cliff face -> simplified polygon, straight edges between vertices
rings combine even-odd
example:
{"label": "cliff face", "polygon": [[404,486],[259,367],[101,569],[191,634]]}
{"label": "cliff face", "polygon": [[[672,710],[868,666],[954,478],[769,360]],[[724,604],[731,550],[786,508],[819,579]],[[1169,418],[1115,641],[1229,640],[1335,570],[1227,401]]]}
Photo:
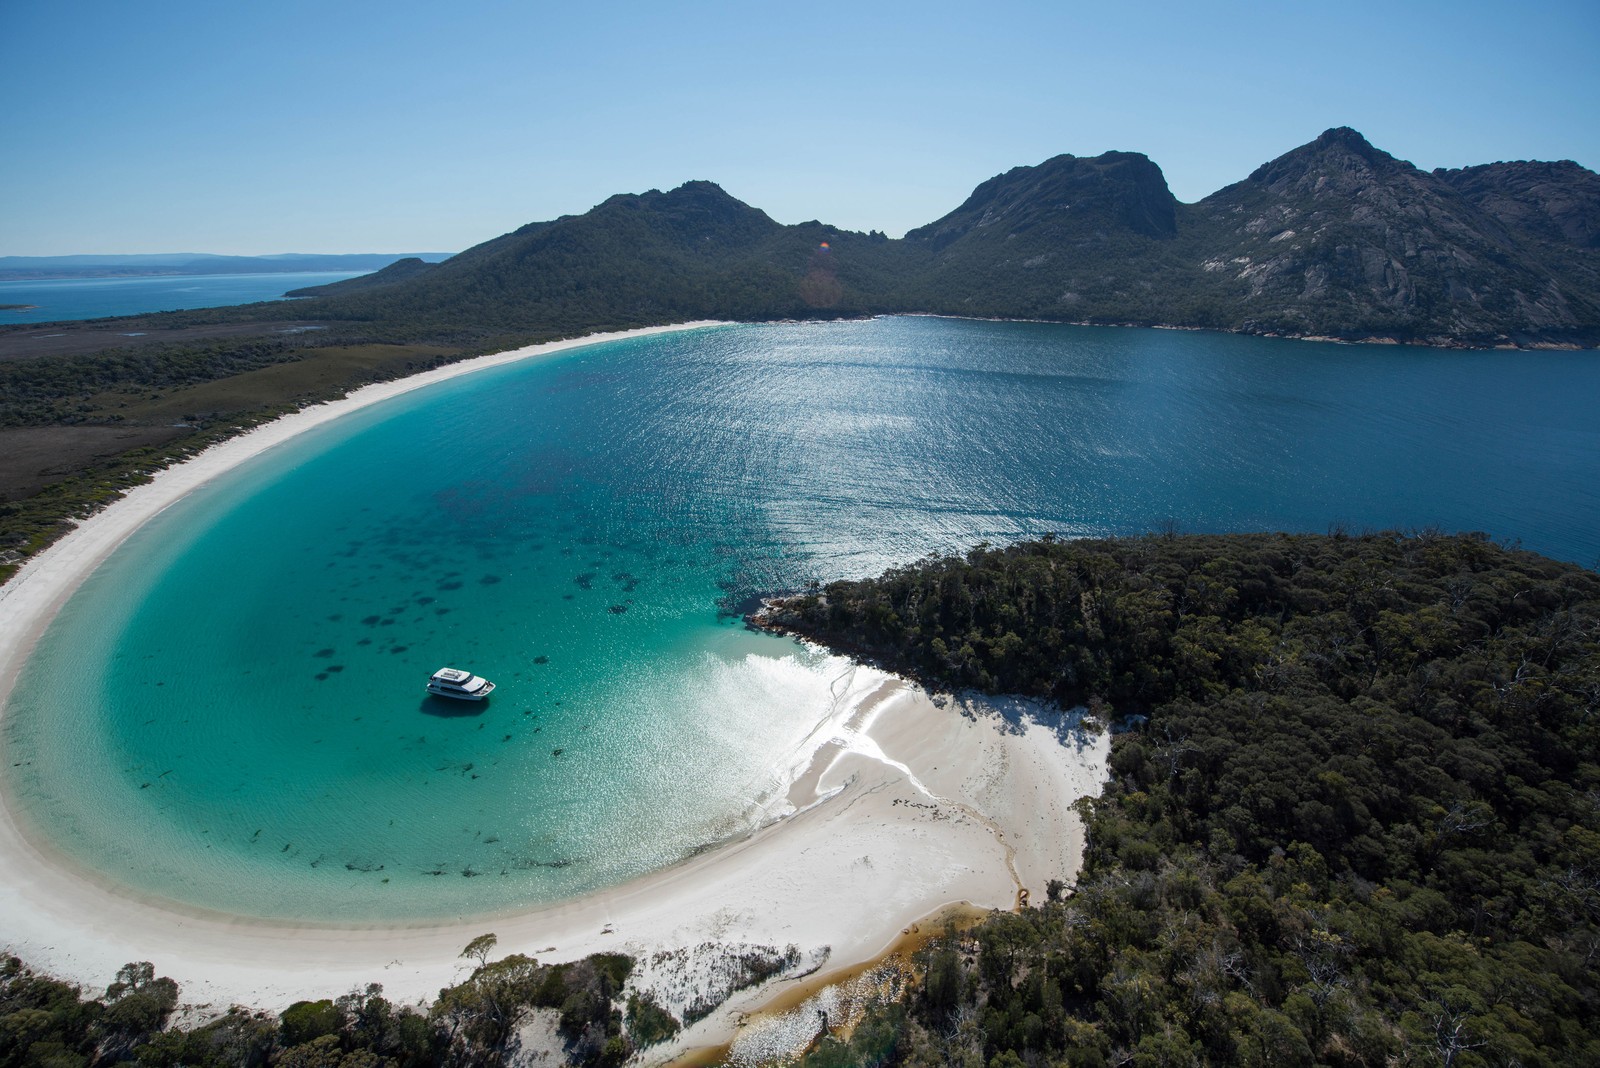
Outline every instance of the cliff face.
{"label": "cliff face", "polygon": [[1600,249],[1600,176],[1568,160],[1553,162],[1524,161],[1495,163],[1459,169],[1436,169],[1432,174],[1503,225],[1529,238],[1572,249]]}
{"label": "cliff face", "polygon": [[908,233],[903,242],[912,269],[894,295],[903,306],[942,313],[1046,318],[1163,321],[1178,314],[1171,305],[1191,290],[1196,272],[1175,256],[1173,245],[1181,230],[1181,206],[1172,195],[1159,167],[1140,153],[1109,152],[1097,157],[1057,156],[1035,167],[1018,167],[981,184],[963,205],[938,221]]}
{"label": "cliff face", "polygon": [[784,226],[704,180],[671,190],[614,196],[583,215],[533,224],[475,247],[433,269],[362,291],[351,285],[317,314],[526,330],[640,323],[671,318],[761,318],[902,311],[1098,322],[1160,323],[1259,332],[1479,345],[1600,342],[1600,177],[1573,163],[1504,163],[1429,174],[1373,146],[1354,130],[1338,127],[1258,168],[1248,177],[1190,206],[1175,201],[1157,164],[1134,152],[1109,152],[1091,159],[1064,155],[989,178],[955,211],[894,241],[812,223]]}
{"label": "cliff face", "polygon": [[1176,232],[1176,203],[1158,166],[1140,153],[1110,152],[1091,159],[1062,154],[1034,167],[1019,167],[980,184],[964,204],[938,221],[906,233],[905,242],[939,252],[964,239],[992,241],[1011,240],[1026,233],[1036,240],[1060,241],[1110,228],[1154,238],[1171,238]]}

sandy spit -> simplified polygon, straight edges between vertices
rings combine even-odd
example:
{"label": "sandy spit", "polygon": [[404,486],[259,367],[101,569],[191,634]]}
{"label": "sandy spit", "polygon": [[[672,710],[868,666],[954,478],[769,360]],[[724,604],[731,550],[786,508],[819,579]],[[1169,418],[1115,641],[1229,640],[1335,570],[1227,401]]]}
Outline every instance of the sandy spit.
{"label": "sandy spit", "polygon": [[[1084,731],[1075,716],[1019,702],[935,697],[894,676],[859,666],[849,688],[862,697],[836,729],[821,737],[777,818],[753,834],[621,886],[530,911],[423,925],[356,927],[273,923],[193,910],[111,886],[25,834],[8,809],[0,806],[0,945],[34,966],[94,990],[110,982],[123,962],[148,960],[181,983],[183,1002],[221,1009],[232,1004],[277,1011],[302,998],[334,997],[376,981],[393,1000],[420,1004],[469,972],[459,952],[476,934],[495,932],[500,953],[523,952],[549,962],[606,950],[651,956],[714,942],[797,947],[812,967],[831,972],[874,959],[910,925],[954,903],[1010,909],[1024,888],[1037,900],[1049,878],[1073,879],[1082,860],[1083,832],[1071,805],[1079,797],[1098,794],[1107,774],[1108,735]],[[0,708],[46,624],[80,583],[140,525],[212,478],[312,427],[393,396],[472,371],[608,340],[713,324],[688,324],[583,338],[497,354],[363,389],[344,399],[303,410],[212,448],[135,489],[31,561],[0,592]],[[768,990],[738,996],[687,1033],[674,1046],[713,1045],[729,1039],[740,1015],[774,994]]]}

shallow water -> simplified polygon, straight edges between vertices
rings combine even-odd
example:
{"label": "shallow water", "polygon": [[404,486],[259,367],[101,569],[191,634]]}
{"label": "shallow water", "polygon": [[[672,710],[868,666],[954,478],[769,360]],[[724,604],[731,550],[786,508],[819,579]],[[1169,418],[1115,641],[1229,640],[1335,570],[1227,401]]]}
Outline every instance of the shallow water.
{"label": "shallow water", "polygon": [[[1591,353],[1468,353],[1301,343],[1190,333],[898,318],[833,324],[728,327],[619,342],[464,377],[363,411],[264,456],[159,516],[91,578],[63,611],[27,668],[3,723],[11,792],[25,819],[77,860],[135,888],[201,906],[270,917],[369,920],[448,917],[559,899],[663,866],[770,814],[816,727],[848,705],[846,664],[743,629],[725,614],[755,593],[870,572],[926,554],[1027,535],[1133,533],[1170,525],[1192,530],[1420,527],[1479,529],[1591,567],[1600,556],[1600,365]],[[484,707],[425,698],[421,683],[442,665],[471,667],[500,684]]]}

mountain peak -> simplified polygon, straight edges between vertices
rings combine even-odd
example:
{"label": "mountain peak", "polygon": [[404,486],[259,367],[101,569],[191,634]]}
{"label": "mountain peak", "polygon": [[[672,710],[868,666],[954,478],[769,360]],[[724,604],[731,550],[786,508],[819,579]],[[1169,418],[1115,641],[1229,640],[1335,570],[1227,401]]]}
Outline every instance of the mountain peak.
{"label": "mountain peak", "polygon": [[709,180],[700,179],[687,181],[670,191],[670,195],[678,195],[715,198],[725,198],[729,200],[737,200],[716,183]]}
{"label": "mountain peak", "polygon": [[654,225],[661,225],[701,243],[728,240],[742,241],[768,235],[781,227],[764,212],[750,206],[728,193],[717,184],[706,180],[690,180],[666,192],[654,188],[641,194],[618,194],[607,199],[595,211],[601,213],[621,213],[655,220]]}
{"label": "mountain peak", "polygon": [[1252,172],[1247,181],[1276,187],[1291,183],[1336,173],[1345,181],[1357,178],[1368,180],[1391,177],[1401,172],[1419,172],[1408,162],[1399,160],[1373,145],[1360,132],[1348,127],[1335,127],[1325,131],[1314,140],[1262,165]]}
{"label": "mountain peak", "polygon": [[1312,146],[1319,148],[1340,147],[1364,154],[1378,151],[1361,133],[1347,126],[1341,126],[1327,129],[1312,142]]}
{"label": "mountain peak", "polygon": [[653,188],[641,193],[617,193],[607,198],[601,205],[622,205],[660,207],[693,204],[705,206],[716,205],[737,205],[741,207],[749,207],[729,194],[714,182],[707,180],[689,180],[667,191]]}
{"label": "mountain peak", "polygon": [[963,205],[940,220],[907,233],[907,239],[932,242],[939,249],[967,234],[986,230],[1012,235],[1044,225],[1054,230],[1087,228],[1091,231],[1127,230],[1146,237],[1169,238],[1176,232],[1176,203],[1158,166],[1141,153],[1110,151],[1097,157],[1055,156],[1035,166],[1016,167],[979,185]]}
{"label": "mountain peak", "polygon": [[[387,308],[406,321],[459,322],[465,313],[506,331],[701,318],[777,318],[827,313],[911,311],[1078,321],[1169,323],[1259,332],[1501,343],[1509,340],[1570,343],[1600,337],[1600,199],[1600,177],[1569,162],[1500,164],[1430,174],[1377,148],[1350,127],[1333,127],[1193,206],[1177,203],[1157,165],[1141,152],[1113,151],[1090,157],[1062,154],[990,177],[951,213],[896,240],[841,232],[816,221],[785,227],[707,179],[612,197],[588,213],[531,225],[462,253],[437,269],[404,263],[342,300],[351,317],[370,318]],[[419,274],[393,284],[376,285],[407,269]]]}

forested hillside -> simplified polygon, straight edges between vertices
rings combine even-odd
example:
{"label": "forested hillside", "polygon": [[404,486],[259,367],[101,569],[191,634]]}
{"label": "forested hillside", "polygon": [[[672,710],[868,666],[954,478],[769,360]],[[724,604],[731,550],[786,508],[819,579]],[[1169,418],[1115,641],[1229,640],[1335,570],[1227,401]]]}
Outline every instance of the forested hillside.
{"label": "forested hillside", "polygon": [[358,291],[328,289],[328,298],[296,309],[297,315],[398,324],[412,334],[467,324],[477,330],[516,334],[538,329],[571,332],[708,318],[755,320],[825,314],[858,314],[889,309],[883,296],[892,268],[890,242],[813,223],[784,227],[710,182],[694,181],[667,192],[613,196],[585,214],[527,226],[473,248],[435,268]]}
{"label": "forested hillside", "polygon": [[283,295],[290,297],[333,296],[357,292],[373,288],[379,288],[418,277],[433,269],[435,264],[415,256],[396,260],[373,273],[322,285],[290,290]]}
{"label": "forested hillside", "polygon": [[1247,535],[1033,543],[927,560],[868,581],[839,583],[781,602],[767,621],[941,686],[1019,692],[1083,704],[1119,728],[1106,794],[1087,808],[1088,858],[1075,891],[1014,914],[1002,914],[929,952],[923,986],[900,1002],[880,1006],[849,1042],[825,1042],[808,1063],[1163,1065],[1600,1064],[1600,732],[1600,575],[1469,537]]}

